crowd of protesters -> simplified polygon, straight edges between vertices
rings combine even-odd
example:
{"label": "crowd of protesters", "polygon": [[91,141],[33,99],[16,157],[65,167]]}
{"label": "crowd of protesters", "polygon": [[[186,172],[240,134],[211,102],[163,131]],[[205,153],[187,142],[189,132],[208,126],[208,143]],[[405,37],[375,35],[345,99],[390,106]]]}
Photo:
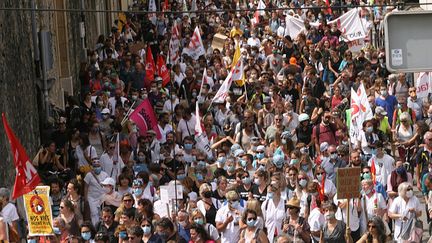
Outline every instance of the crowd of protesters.
{"label": "crowd of protesters", "polygon": [[[148,14],[126,14],[126,22],[115,21],[111,33],[101,36],[95,46],[88,52],[88,62],[82,63],[80,73],[81,97],[68,97],[66,110],[51,137],[32,160],[44,184],[50,186],[53,227],[53,236],[28,237],[28,242],[190,242],[196,243],[224,242],[391,242],[419,242],[422,232],[418,219],[425,213],[429,221],[432,214],[432,107],[430,98],[417,98],[413,75],[408,73],[391,74],[385,67],[385,51],[367,41],[361,50],[352,52],[336,25],[327,26],[327,21],[335,19],[352,7],[360,7],[360,17],[378,32],[384,15],[395,10],[380,0],[366,2],[344,1],[333,3],[344,8],[327,9],[325,1],[264,1],[267,8],[278,8],[256,18],[254,11],[232,11],[257,8],[258,1],[239,1],[208,0],[196,1],[197,13],[158,13],[153,21]],[[150,47],[154,57],[162,54],[167,61],[173,23],[178,26],[180,37],[180,58],[177,63],[170,64],[171,82],[165,85],[160,77],[146,77],[146,46]],[[353,139],[349,135],[349,114],[351,89],[357,90],[361,84],[365,87],[373,118],[365,121],[358,137]],[[361,167],[359,198],[337,199],[337,168]],[[211,102],[214,96],[229,73],[237,44],[239,45],[245,73],[245,83],[234,82],[230,88],[229,95],[223,102]],[[158,130],[140,131],[128,115],[146,99],[150,101],[158,121]],[[13,204],[9,202],[9,190],[2,188],[0,194],[4,221],[20,231],[25,232],[25,224],[21,224]],[[189,43],[195,27],[199,27],[206,54],[195,60],[181,52]],[[284,34],[286,14],[305,21],[305,29],[294,38]],[[200,121],[211,146],[211,155],[199,149],[196,142],[196,102]],[[161,200],[161,186],[181,185],[182,196],[168,202]],[[192,1],[164,1],[169,3],[169,10],[192,9]],[[227,36],[221,48],[213,48],[212,43],[215,33]],[[135,1],[131,10],[147,10],[148,1]],[[142,50],[132,52],[132,46],[144,43]],[[208,79],[201,86],[204,68]],[[317,28],[307,23],[320,22]],[[414,195],[415,187],[423,193]],[[165,2],[157,2],[161,10]],[[227,10],[203,12],[199,10]]]}

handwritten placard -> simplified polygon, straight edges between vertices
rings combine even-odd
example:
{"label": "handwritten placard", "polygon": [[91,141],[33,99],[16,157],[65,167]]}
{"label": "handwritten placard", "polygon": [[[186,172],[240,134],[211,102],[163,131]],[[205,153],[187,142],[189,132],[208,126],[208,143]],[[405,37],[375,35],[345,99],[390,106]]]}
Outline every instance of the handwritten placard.
{"label": "handwritten placard", "polygon": [[337,199],[342,199],[359,198],[360,196],[360,178],[361,168],[359,167],[355,167],[351,168],[338,168],[337,171]]}

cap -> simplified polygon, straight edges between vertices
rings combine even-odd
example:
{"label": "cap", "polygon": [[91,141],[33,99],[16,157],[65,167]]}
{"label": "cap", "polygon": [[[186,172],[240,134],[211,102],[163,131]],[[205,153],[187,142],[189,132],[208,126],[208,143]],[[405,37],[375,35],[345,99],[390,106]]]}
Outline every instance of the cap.
{"label": "cap", "polygon": [[300,208],[300,202],[296,197],[292,197],[286,204],[288,206],[293,207]]}
{"label": "cap", "polygon": [[110,177],[106,178],[104,181],[103,180],[101,184],[104,185],[110,185],[114,187],[115,187],[116,183],[114,179]]}
{"label": "cap", "polygon": [[138,178],[139,179],[135,179],[133,182],[133,186],[142,186],[144,184],[142,179]]}
{"label": "cap", "polygon": [[320,144],[320,151],[322,152],[326,151],[329,147],[329,144],[326,142],[324,142]]}
{"label": "cap", "polygon": [[255,150],[260,151],[265,151],[265,146],[261,145],[257,146],[257,149]]}
{"label": "cap", "polygon": [[10,196],[10,190],[7,188],[3,188],[5,187],[1,188],[0,189],[0,197],[5,197],[9,198]]}
{"label": "cap", "polygon": [[383,107],[379,106],[378,105],[375,109],[375,113],[378,114],[385,116],[387,115],[387,113]]}
{"label": "cap", "polygon": [[110,114],[110,110],[108,108],[104,108],[101,113],[102,114]]}
{"label": "cap", "polygon": [[297,59],[295,57],[291,57],[289,60],[289,63],[293,65],[296,65],[297,63]]}
{"label": "cap", "polygon": [[238,149],[234,151],[234,156],[236,157],[241,156],[245,154],[245,151],[242,149]]}

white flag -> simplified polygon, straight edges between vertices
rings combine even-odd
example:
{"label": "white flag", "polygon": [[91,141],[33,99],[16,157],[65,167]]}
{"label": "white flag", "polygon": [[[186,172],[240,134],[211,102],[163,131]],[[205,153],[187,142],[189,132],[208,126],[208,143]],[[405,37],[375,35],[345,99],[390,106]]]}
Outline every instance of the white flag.
{"label": "white flag", "polygon": [[353,88],[351,91],[351,113],[350,128],[350,132],[351,142],[356,143],[354,142],[358,139],[359,131],[363,129],[363,121],[369,120],[373,118],[373,114],[370,106],[364,86],[361,84],[356,93]]}
{"label": "white flag", "polygon": [[232,80],[234,81],[243,80],[244,82],[244,69],[243,62],[241,58],[240,56],[240,58],[236,64],[233,68],[232,73]]}
{"label": "white flag", "polygon": [[258,13],[259,15],[264,16],[265,14],[265,10],[264,10],[266,7],[265,3],[261,0],[259,0],[259,2],[257,8],[258,10],[259,8]]}
{"label": "white flag", "polygon": [[175,22],[172,28],[172,33],[171,38],[169,44],[169,63],[171,64],[175,64],[178,62],[180,55],[179,57],[180,38],[180,34],[179,32],[177,23]]}
{"label": "white flag", "polygon": [[205,54],[205,51],[201,37],[200,32],[198,27],[196,27],[192,36],[189,43],[188,47],[187,47],[183,49],[183,53],[184,53],[191,57],[195,60],[197,60],[200,56]]}
{"label": "white flag", "polygon": [[294,40],[301,31],[305,29],[304,22],[299,18],[294,17],[290,15],[287,15],[286,17],[286,21],[285,36],[288,35]]}
{"label": "white flag", "polygon": [[155,0],[150,0],[149,3],[148,10],[149,12],[153,12],[154,13],[149,13],[149,18],[154,25],[156,25],[156,19],[157,21],[156,13],[155,13],[157,10],[155,2]]}
{"label": "white flag", "polygon": [[120,155],[120,145],[119,134],[117,134],[116,139],[115,147],[114,152],[112,159],[113,163],[112,169],[109,176],[117,181],[119,175],[121,174],[121,170],[123,169],[125,165]]}
{"label": "white flag", "polygon": [[417,98],[421,99],[429,96],[427,95],[431,93],[432,93],[432,83],[431,76],[432,74],[428,72],[421,72],[419,75],[418,79],[416,81],[416,86],[415,84],[416,90]]}
{"label": "white flag", "polygon": [[342,33],[342,37],[347,40],[351,41],[359,39],[364,39],[366,36],[365,30],[363,24],[359,15],[359,8],[355,8],[347,12],[335,20],[328,22],[329,26],[336,22],[338,28]]}
{"label": "white flag", "polygon": [[212,103],[215,102],[221,103],[225,101],[225,100],[228,96],[228,93],[231,86],[233,79],[232,80],[233,71],[236,69],[232,69],[225,80],[224,81],[218,91],[214,97],[212,101]]}
{"label": "white flag", "polygon": [[199,105],[197,101],[196,103],[196,113],[195,118],[196,116],[195,131],[195,135],[196,147],[201,151],[206,153],[208,158],[212,158],[213,157],[210,144],[207,135],[204,131],[201,122],[201,120],[199,112]]}

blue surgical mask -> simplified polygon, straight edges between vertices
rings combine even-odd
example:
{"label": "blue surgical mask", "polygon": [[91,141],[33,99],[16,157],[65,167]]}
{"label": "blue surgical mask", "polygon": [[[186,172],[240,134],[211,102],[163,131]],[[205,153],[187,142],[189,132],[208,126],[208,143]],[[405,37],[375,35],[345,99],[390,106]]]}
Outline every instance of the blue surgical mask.
{"label": "blue surgical mask", "polygon": [[256,156],[256,158],[260,160],[264,158],[264,153],[257,153]]}
{"label": "blue surgical mask", "polygon": [[306,172],[307,171],[309,170],[309,166],[307,165],[301,165],[301,169]]}
{"label": "blue surgical mask", "polygon": [[184,180],[186,178],[186,174],[178,174],[177,176],[177,180]]}
{"label": "blue surgical mask", "polygon": [[94,167],[94,173],[98,175],[101,173],[102,169],[101,167]]}
{"label": "blue surgical mask", "polygon": [[247,222],[247,226],[250,227],[254,227],[255,226],[257,221],[255,220],[248,220]]}
{"label": "blue surgical mask", "polygon": [[199,181],[203,181],[203,179],[204,179],[202,174],[198,173],[196,175],[196,179]]}
{"label": "blue surgical mask", "polygon": [[242,167],[246,167],[247,165],[247,161],[243,159],[239,159],[241,160],[239,161]]}
{"label": "blue surgical mask", "polygon": [[377,150],[375,149],[371,149],[371,153],[372,155],[376,155],[377,154]]}
{"label": "blue surgical mask", "polygon": [[151,227],[149,226],[146,226],[142,227],[142,228],[144,235],[147,235],[151,233]]}
{"label": "blue surgical mask", "polygon": [[185,143],[184,145],[184,149],[187,150],[192,150],[193,146],[193,144]]}
{"label": "blue surgical mask", "polygon": [[37,240],[35,239],[28,239],[27,242],[30,243],[37,243]]}
{"label": "blue surgical mask", "polygon": [[201,160],[202,161],[198,161],[198,167],[206,167],[207,163],[206,165],[206,162]]}
{"label": "blue surgical mask", "polygon": [[119,238],[124,239],[128,238],[127,237],[127,232],[125,231],[120,231],[119,234]]}
{"label": "blue surgical mask", "polygon": [[235,166],[233,165],[229,166],[228,167],[228,171],[230,172],[234,172],[235,170]]}
{"label": "blue surgical mask", "polygon": [[247,177],[242,179],[243,184],[250,184],[251,182],[251,181],[250,177]]}
{"label": "blue surgical mask", "polygon": [[91,232],[82,232],[81,235],[83,240],[87,241],[91,239]]}
{"label": "blue surgical mask", "polygon": [[197,218],[199,219],[195,219],[194,222],[199,225],[203,225],[204,223],[203,219],[201,218]]}
{"label": "blue surgical mask", "polygon": [[133,193],[136,195],[142,195],[143,191],[142,188],[135,188],[134,190],[133,188]]}
{"label": "blue surgical mask", "polygon": [[367,127],[366,130],[367,133],[372,133],[373,131],[373,127]]}
{"label": "blue surgical mask", "polygon": [[61,234],[61,232],[59,228],[60,227],[52,227],[53,229],[54,234],[59,235]]}
{"label": "blue surgical mask", "polygon": [[226,161],[226,157],[222,156],[218,158],[217,161],[219,163],[220,163],[224,164]]}
{"label": "blue surgical mask", "polygon": [[290,165],[294,165],[298,163],[300,161],[297,159],[291,159],[290,164]]}

